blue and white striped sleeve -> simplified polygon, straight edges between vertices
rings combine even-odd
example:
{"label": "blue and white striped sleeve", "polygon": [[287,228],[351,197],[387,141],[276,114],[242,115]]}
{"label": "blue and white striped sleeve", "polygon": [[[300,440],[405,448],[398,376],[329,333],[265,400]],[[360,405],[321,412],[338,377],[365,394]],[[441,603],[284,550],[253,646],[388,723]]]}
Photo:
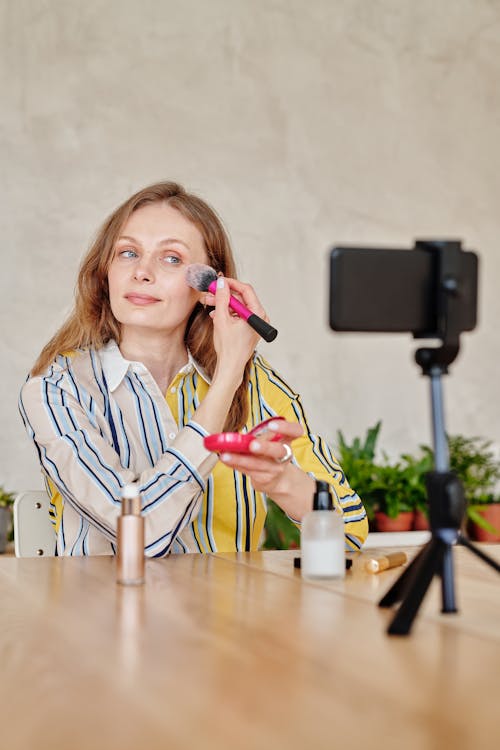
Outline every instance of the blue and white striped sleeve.
{"label": "blue and white striped sleeve", "polygon": [[193,421],[183,428],[154,465],[137,474],[132,468],[123,467],[111,437],[106,434],[104,419],[100,421],[80,403],[79,394],[65,382],[64,374],[59,377],[33,377],[26,382],[21,391],[19,406],[28,433],[35,444],[42,469],[52,480],[63,497],[83,518],[87,520],[112,542],[116,541],[116,526],[120,508],[121,487],[130,482],[137,481],[143,500],[146,534],[145,553],[149,556],[161,556],[167,554],[176,537],[198,512],[206,481],[218,458],[203,447],[204,430]]}

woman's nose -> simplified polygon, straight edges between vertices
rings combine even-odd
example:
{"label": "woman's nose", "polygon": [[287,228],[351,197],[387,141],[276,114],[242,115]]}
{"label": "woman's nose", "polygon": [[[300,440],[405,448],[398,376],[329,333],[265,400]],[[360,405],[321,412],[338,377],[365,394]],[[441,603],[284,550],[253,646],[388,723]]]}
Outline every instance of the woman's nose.
{"label": "woman's nose", "polygon": [[151,260],[144,256],[139,258],[134,270],[134,276],[137,280],[142,281],[153,281],[154,277],[152,265]]}

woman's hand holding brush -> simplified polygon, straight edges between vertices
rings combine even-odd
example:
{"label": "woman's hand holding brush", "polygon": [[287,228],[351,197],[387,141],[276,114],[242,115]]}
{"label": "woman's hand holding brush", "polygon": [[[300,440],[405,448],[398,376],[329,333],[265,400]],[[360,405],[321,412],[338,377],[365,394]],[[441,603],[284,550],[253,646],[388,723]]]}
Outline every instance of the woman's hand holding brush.
{"label": "woman's hand holding brush", "polygon": [[[278,331],[270,325],[268,321],[254,310],[250,309],[238,299],[231,294],[228,301],[229,306],[237,315],[248,323],[265,341],[270,342],[276,338]],[[209,266],[202,264],[192,264],[187,268],[186,275],[186,280],[188,285],[199,291],[206,291],[215,296],[216,289],[217,275],[214,269]],[[243,284],[233,279],[230,279],[230,288],[237,292],[243,289],[252,289],[249,285]]]}

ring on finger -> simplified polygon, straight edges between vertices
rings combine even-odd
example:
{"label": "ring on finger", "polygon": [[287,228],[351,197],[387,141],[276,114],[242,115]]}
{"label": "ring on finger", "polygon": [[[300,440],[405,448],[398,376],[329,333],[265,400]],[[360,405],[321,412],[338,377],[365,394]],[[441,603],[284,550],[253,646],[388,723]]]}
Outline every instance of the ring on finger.
{"label": "ring on finger", "polygon": [[293,453],[291,448],[289,444],[287,443],[283,443],[283,446],[285,450],[285,454],[280,458],[274,459],[279,463],[285,463],[291,460]]}

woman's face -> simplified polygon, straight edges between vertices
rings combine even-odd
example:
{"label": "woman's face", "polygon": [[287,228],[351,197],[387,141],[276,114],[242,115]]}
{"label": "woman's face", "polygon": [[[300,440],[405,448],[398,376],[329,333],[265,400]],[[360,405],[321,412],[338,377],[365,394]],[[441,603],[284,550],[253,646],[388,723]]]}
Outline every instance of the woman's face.
{"label": "woman's face", "polygon": [[164,201],[145,205],[134,212],[123,227],[115,247],[108,273],[110,303],[113,314],[122,327],[122,335],[134,329],[161,331],[167,333],[184,332],[187,321],[201,295],[186,284],[185,277],[186,267],[192,263],[208,263],[203,237],[196,226]]}

